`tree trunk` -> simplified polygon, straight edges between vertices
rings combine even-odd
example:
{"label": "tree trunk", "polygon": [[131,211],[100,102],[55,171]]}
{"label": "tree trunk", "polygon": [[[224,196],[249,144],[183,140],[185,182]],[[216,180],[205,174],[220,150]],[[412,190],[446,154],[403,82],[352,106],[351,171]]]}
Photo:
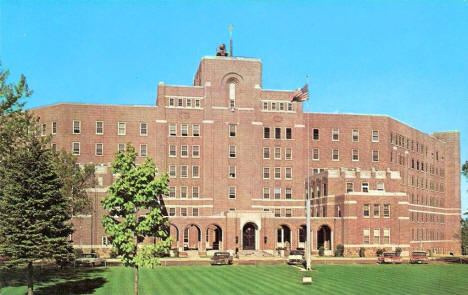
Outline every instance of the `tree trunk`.
{"label": "tree trunk", "polygon": [[28,293],[26,294],[30,295],[33,295],[33,267],[32,262],[30,262],[28,264],[27,271],[27,275]]}
{"label": "tree trunk", "polygon": [[[137,266],[135,266],[134,277],[134,295],[138,295],[138,288],[139,272],[139,267]],[[30,295],[29,293],[28,295]]]}

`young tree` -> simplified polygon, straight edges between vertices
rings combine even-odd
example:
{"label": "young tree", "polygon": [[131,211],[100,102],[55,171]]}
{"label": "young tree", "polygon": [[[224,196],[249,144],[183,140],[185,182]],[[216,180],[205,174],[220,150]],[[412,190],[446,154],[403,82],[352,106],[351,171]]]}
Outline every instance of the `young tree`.
{"label": "young tree", "polygon": [[[108,196],[102,200],[103,207],[108,211],[108,215],[104,216],[102,221],[110,241],[125,266],[133,267],[135,271],[134,294],[138,295],[138,287],[139,267],[149,266],[154,267],[158,262],[158,256],[169,251],[171,243],[169,235],[169,222],[163,214],[163,207],[162,196],[168,194],[168,177],[165,173],[156,178],[157,171],[155,165],[150,159],[146,159],[141,165],[136,165],[136,152],[132,145],[128,144],[126,152],[118,152],[112,164],[113,173],[119,175],[110,187]],[[139,247],[146,237],[152,237],[157,242]]]}

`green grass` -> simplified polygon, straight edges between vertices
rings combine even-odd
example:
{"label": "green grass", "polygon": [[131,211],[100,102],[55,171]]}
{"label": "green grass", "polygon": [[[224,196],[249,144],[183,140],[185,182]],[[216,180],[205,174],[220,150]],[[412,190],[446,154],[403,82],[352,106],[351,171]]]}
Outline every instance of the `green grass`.
{"label": "green grass", "polygon": [[[194,294],[206,295],[213,294],[315,294],[468,294],[468,265],[436,264],[432,265],[314,265],[311,274],[313,278],[313,285],[301,285],[301,278],[308,273],[286,265],[230,266],[184,266],[162,267],[155,270],[142,269],[140,273],[140,295],[161,294],[161,295]],[[60,271],[44,271],[38,274],[36,279],[40,281],[35,288],[37,294],[106,294],[133,294],[133,269],[120,267]],[[20,274],[11,272],[0,274],[6,276],[9,284],[15,286],[0,288],[0,294],[22,295],[27,291],[23,280],[18,280]]]}

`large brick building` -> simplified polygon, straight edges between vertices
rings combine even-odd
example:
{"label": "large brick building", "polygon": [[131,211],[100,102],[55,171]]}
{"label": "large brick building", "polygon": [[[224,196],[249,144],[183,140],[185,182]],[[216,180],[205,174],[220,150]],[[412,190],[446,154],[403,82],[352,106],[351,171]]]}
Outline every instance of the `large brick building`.
{"label": "large brick building", "polygon": [[278,248],[305,248],[305,197],[309,187],[312,212],[311,241],[314,254],[321,245],[329,255],[338,244],[343,244],[347,254],[356,254],[361,246],[372,252],[379,248],[425,249],[438,253],[460,252],[459,231],[460,211],[459,132],[439,132],[428,135],[387,116],[369,115],[304,113],[301,103],[290,103],[291,91],[266,90],[262,88],[262,63],[257,58],[206,57],[201,60],[192,87],[158,84],[156,106],[99,105],[64,103],[33,109],[40,118],[43,134],[53,134],[53,144],[58,149],[64,149],[74,154],[80,163],[96,162],[97,186],[88,191],[95,207],[92,215],[73,217],[75,232],[72,237],[75,247],[105,249],[109,247],[100,221],[103,213],[100,202],[114,178],[109,167],[115,153],[129,142],[136,146],[140,160],[151,156],[161,171],[167,171],[170,177],[170,194],[164,199],[171,224],[171,234],[175,239],[174,248],[204,251],[212,249],[239,250],[254,250],[273,253]]}

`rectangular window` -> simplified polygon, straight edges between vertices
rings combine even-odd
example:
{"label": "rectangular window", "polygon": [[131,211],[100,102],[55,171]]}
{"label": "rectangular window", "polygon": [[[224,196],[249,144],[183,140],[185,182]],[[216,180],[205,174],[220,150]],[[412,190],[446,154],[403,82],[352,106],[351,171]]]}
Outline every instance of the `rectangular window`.
{"label": "rectangular window", "polygon": [[264,147],[263,150],[263,159],[269,159],[270,157],[270,148],[268,147]]}
{"label": "rectangular window", "polygon": [[332,141],[339,141],[339,129],[335,128],[333,129],[332,130]]}
{"label": "rectangular window", "polygon": [[281,128],[277,127],[275,129],[275,139],[281,139]]}
{"label": "rectangular window", "polygon": [[374,229],[373,234],[373,239],[374,239],[373,243],[376,244],[380,244],[380,229]]}
{"label": "rectangular window", "polygon": [[292,139],[292,128],[286,128],[286,139]]}
{"label": "rectangular window", "polygon": [[292,160],[292,148],[285,148],[285,160]]}
{"label": "rectangular window", "polygon": [[124,122],[118,122],[118,135],[126,135],[126,123]]}
{"label": "rectangular window", "polygon": [[169,136],[177,136],[177,124],[175,123],[169,123]]}
{"label": "rectangular window", "polygon": [[372,151],[372,158],[373,162],[378,162],[379,160],[379,151]]}
{"label": "rectangular window", "polygon": [[390,244],[390,230],[391,229],[387,228],[383,230],[383,244]]}
{"label": "rectangular window", "polygon": [[284,104],[285,103],[281,102],[279,104],[279,109],[280,111],[284,111]]}
{"label": "rectangular window", "polygon": [[98,156],[102,156],[103,154],[103,145],[102,143],[99,143],[95,144],[95,155]]}
{"label": "rectangular window", "polygon": [[140,157],[147,157],[147,144],[141,144],[140,147]]}
{"label": "rectangular window", "polygon": [[180,208],[180,215],[183,216],[187,216],[187,208]]}
{"label": "rectangular window", "polygon": [[73,134],[80,134],[81,132],[81,122],[79,121],[73,121]]}
{"label": "rectangular window", "polygon": [[102,121],[96,121],[96,128],[95,133],[99,135],[102,135],[104,132],[104,122]]}
{"label": "rectangular window", "polygon": [[374,208],[373,217],[376,218],[380,217],[380,205],[378,204],[374,204],[373,206]]}
{"label": "rectangular window", "polygon": [[180,170],[180,177],[183,178],[188,178],[188,166],[186,165],[181,165],[180,168],[181,172]]}
{"label": "rectangular window", "polygon": [[236,127],[238,127],[234,124],[229,124],[229,136],[231,137],[235,137],[236,135]]}
{"label": "rectangular window", "polygon": [[118,152],[125,152],[126,148],[126,145],[122,143],[119,143],[118,146]]}
{"label": "rectangular window", "polygon": [[262,109],[264,110],[268,110],[268,102],[263,102],[262,105]]}
{"label": "rectangular window", "polygon": [[269,139],[270,137],[270,128],[268,127],[264,127],[264,139]]}
{"label": "rectangular window", "polygon": [[363,243],[366,244],[370,244],[370,229],[363,229]]}
{"label": "rectangular window", "polygon": [[41,136],[45,136],[46,134],[46,127],[47,125],[46,124],[42,124],[41,132]]}
{"label": "rectangular window", "polygon": [[370,217],[370,205],[368,204],[364,204],[363,207],[363,217]]}
{"label": "rectangular window", "polygon": [[169,145],[169,157],[176,157],[177,155],[177,145]]}
{"label": "rectangular window", "polygon": [[285,189],[285,199],[292,199],[292,188],[288,187]]}
{"label": "rectangular window", "polygon": [[285,212],[285,217],[292,217],[292,209],[286,209]]}
{"label": "rectangular window", "polygon": [[364,182],[362,183],[361,184],[361,191],[367,193],[369,192],[369,183],[365,182]]}
{"label": "rectangular window", "polygon": [[199,158],[200,156],[200,147],[199,145],[196,145],[192,146],[192,157],[195,158]]}
{"label": "rectangular window", "polygon": [[199,187],[192,187],[192,198],[199,198]]}
{"label": "rectangular window", "polygon": [[352,149],[352,161],[359,161],[359,150],[357,149]]}
{"label": "rectangular window", "polygon": [[236,158],[236,146],[231,145],[230,147],[229,145],[229,158]]}
{"label": "rectangular window", "polygon": [[372,133],[372,142],[379,142],[379,131],[375,130],[373,130]]}
{"label": "rectangular window", "polygon": [[51,145],[52,151],[56,152],[56,143],[52,143]]}
{"label": "rectangular window", "polygon": [[275,167],[274,170],[274,178],[277,179],[281,179],[281,167]]}
{"label": "rectangular window", "polygon": [[268,187],[264,187],[263,190],[263,198],[265,199],[269,199],[270,197],[270,188]]}
{"label": "rectangular window", "polygon": [[73,142],[72,145],[72,154],[75,155],[80,155],[80,142]]}
{"label": "rectangular window", "polygon": [[288,167],[286,168],[285,169],[285,179],[291,180],[292,178],[292,168]]}
{"label": "rectangular window", "polygon": [[236,187],[234,186],[230,186],[228,189],[228,198],[231,199],[235,199],[236,197]]}
{"label": "rectangular window", "polygon": [[378,182],[377,185],[377,190],[379,191],[383,191],[385,190],[384,186],[384,182]]}
{"label": "rectangular window", "polygon": [[187,108],[191,108],[192,106],[192,99],[191,98],[187,98],[186,101],[186,106]]}
{"label": "rectangular window", "polygon": [[199,216],[199,208],[192,208],[192,216]]}
{"label": "rectangular window", "polygon": [[268,167],[264,167],[263,170],[263,179],[269,179],[270,177],[270,168]]}
{"label": "rectangular window", "polygon": [[175,107],[175,99],[173,98],[169,98],[169,106],[171,107]]}
{"label": "rectangular window", "polygon": [[181,151],[180,149],[181,155],[181,157],[185,157],[184,158],[188,157],[188,145],[181,145]]}
{"label": "rectangular window", "polygon": [[276,160],[280,160],[281,158],[281,147],[275,147],[274,152],[274,157]]}
{"label": "rectangular window", "polygon": [[389,218],[391,213],[390,212],[390,204],[384,204],[384,208],[383,213],[384,218]]}
{"label": "rectangular window", "polygon": [[56,134],[57,130],[57,123],[56,122],[52,122],[52,129],[51,133],[54,134]]}
{"label": "rectangular window", "polygon": [[175,208],[171,207],[173,208],[167,208],[170,210],[168,212],[169,216],[175,216],[176,215],[176,211]]}
{"label": "rectangular window", "polygon": [[102,240],[100,241],[102,241],[102,245],[105,246],[109,245],[108,244],[108,240],[107,236],[102,236]]}
{"label": "rectangular window", "polygon": [[229,166],[228,169],[228,177],[231,178],[236,178],[236,166]]}
{"label": "rectangular window", "polygon": [[281,217],[281,209],[277,208],[275,208],[274,211],[274,216],[277,217]]}
{"label": "rectangular window", "polygon": [[174,165],[170,165],[168,171],[169,177],[171,178],[175,178],[176,176],[176,166]]}
{"label": "rectangular window", "polygon": [[319,149],[317,148],[313,148],[313,159],[314,161],[318,161],[319,159]]}
{"label": "rectangular window", "polygon": [[281,197],[281,188],[275,187],[274,190],[274,198],[276,199],[280,199]]}
{"label": "rectangular window", "polygon": [[169,193],[168,197],[171,198],[175,198],[176,196],[176,187],[172,186],[170,186],[169,189]]}
{"label": "rectangular window", "polygon": [[332,160],[335,161],[339,161],[339,150],[337,149],[333,149],[332,152]]}
{"label": "rectangular window", "polygon": [[352,182],[347,182],[346,185],[346,192],[349,193],[354,191],[354,183]]}
{"label": "rectangular window", "polygon": [[315,129],[317,128],[313,129],[313,140],[319,140],[319,129]]}
{"label": "rectangular window", "polygon": [[148,131],[147,128],[147,123],[143,123],[145,122],[141,123],[140,124],[140,134],[141,136],[145,136],[149,133],[146,132]]}
{"label": "rectangular window", "polygon": [[200,135],[200,125],[196,124],[193,124],[192,127],[192,136],[197,137],[201,136]]}
{"label": "rectangular window", "polygon": [[199,169],[200,170],[198,165],[194,165],[193,167],[192,165],[192,178],[198,178],[200,177],[199,173]]}
{"label": "rectangular window", "polygon": [[359,140],[359,130],[357,129],[353,129],[352,132],[352,141],[354,142],[358,142]]}
{"label": "rectangular window", "polygon": [[181,136],[188,136],[188,124],[181,124]]}
{"label": "rectangular window", "polygon": [[183,99],[182,98],[178,98],[178,105],[176,106],[180,107],[183,107]]}
{"label": "rectangular window", "polygon": [[185,198],[183,199],[187,198],[187,187],[180,187],[180,198]]}
{"label": "rectangular window", "polygon": [[272,111],[276,111],[277,107],[276,109],[276,102],[271,102],[271,109]]}

